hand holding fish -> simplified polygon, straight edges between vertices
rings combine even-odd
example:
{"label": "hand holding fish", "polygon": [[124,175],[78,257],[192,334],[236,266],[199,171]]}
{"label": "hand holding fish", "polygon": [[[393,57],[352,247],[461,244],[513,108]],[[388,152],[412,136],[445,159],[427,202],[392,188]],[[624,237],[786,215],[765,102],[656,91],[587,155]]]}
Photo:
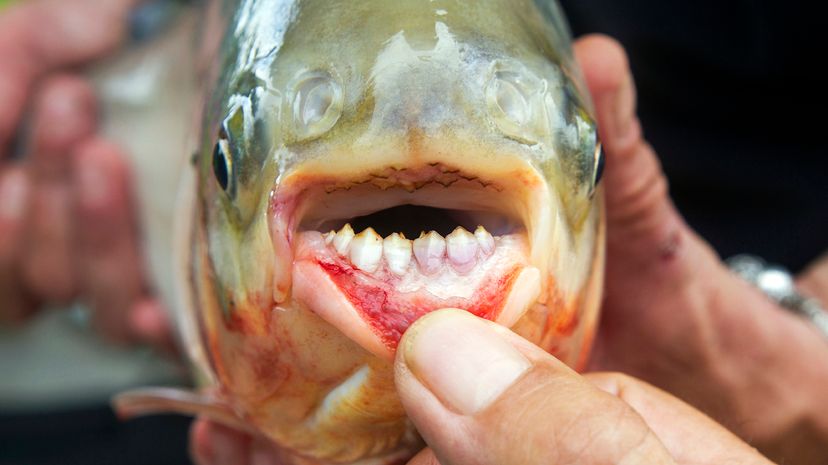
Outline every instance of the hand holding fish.
{"label": "hand holding fish", "polygon": [[[575,51],[596,104],[607,161],[606,174],[608,259],[606,301],[591,368],[626,372],[679,396],[763,448],[764,453],[804,463],[824,463],[824,459],[798,456],[791,426],[800,421],[817,425],[813,443],[801,444],[799,453],[823,454],[827,418],[816,418],[826,410],[818,389],[828,377],[828,366],[818,366],[802,354],[826,354],[828,347],[806,323],[785,312],[729,272],[713,251],[686,226],[671,204],[656,156],[643,139],[635,114],[635,92],[623,50],[617,43],[602,37],[589,37],[576,42]],[[670,396],[631,377],[590,373],[582,378],[513,335],[454,312],[440,312],[420,320],[404,338],[397,356],[396,382],[407,412],[435,453],[426,451],[410,463],[419,465],[435,463],[434,453],[446,464],[547,462],[554,456],[567,463],[620,462],[624,459],[637,463],[719,463],[732,458],[744,463],[768,463],[765,459],[714,422]],[[200,419],[192,433],[193,454],[199,463],[282,463],[267,443]],[[817,293],[824,266],[809,273],[812,292]],[[499,362],[479,362],[485,351]],[[808,399],[794,408],[791,399]],[[802,381],[791,387],[790,379]]]}
{"label": "hand holding fish", "polygon": [[396,382],[407,412],[430,447],[412,460],[408,465],[577,463],[585,465],[611,463],[657,464],[718,463],[770,464],[768,460],[709,418],[670,395],[636,379],[616,373],[594,373],[580,376],[553,357],[509,331],[463,312],[443,310],[424,317],[409,330],[401,344],[396,363]]}
{"label": "hand holding fish", "polygon": [[[97,137],[96,102],[91,86],[71,69],[113,53],[125,34],[125,16],[135,1],[61,0],[40,0],[14,6],[0,16],[0,100],[4,105],[0,117],[0,303],[0,321],[21,321],[45,304],[65,304],[79,297],[94,306],[96,323],[109,338],[121,341],[144,339],[168,341],[169,331],[157,304],[146,296],[136,226],[133,222],[129,170],[119,149]],[[26,136],[23,157],[12,157],[16,136]],[[23,125],[26,110],[31,101],[32,119]]]}
{"label": "hand holding fish", "polygon": [[[516,464],[576,463],[586,465],[604,463],[667,464],[698,463],[723,463],[730,460],[746,464],[770,464],[768,460],[714,421],[669,394],[633,378],[615,373],[595,373],[580,376],[554,357],[506,329],[461,310],[446,309],[426,315],[412,326],[401,341],[395,362],[396,380],[401,399],[409,416],[429,446],[407,465]],[[202,423],[194,429],[195,458],[201,465],[224,464],[282,464],[275,452],[269,454],[266,443],[244,438],[224,428]]]}

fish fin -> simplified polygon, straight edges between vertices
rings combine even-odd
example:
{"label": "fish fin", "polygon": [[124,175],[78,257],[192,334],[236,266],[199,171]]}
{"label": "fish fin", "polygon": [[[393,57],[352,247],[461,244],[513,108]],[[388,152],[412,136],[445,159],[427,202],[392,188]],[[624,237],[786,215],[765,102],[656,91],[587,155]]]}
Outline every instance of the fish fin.
{"label": "fish fin", "polygon": [[114,396],[111,402],[114,409],[119,418],[128,419],[140,416],[173,412],[188,415],[206,417],[213,421],[248,433],[255,434],[254,429],[232,409],[230,405],[220,397],[207,391],[202,392],[179,388],[157,387],[141,388],[127,391]]}

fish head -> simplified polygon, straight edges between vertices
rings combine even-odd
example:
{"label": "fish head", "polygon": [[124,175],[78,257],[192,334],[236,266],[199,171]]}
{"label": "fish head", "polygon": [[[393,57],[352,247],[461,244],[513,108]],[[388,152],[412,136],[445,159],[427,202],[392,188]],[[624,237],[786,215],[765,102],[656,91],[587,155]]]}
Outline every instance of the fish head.
{"label": "fish head", "polygon": [[599,189],[602,161],[592,109],[572,57],[568,32],[554,3],[492,0],[469,6],[466,1],[369,1],[365,2],[242,0],[228,26],[226,42],[217,65],[221,70],[205,112],[203,146],[197,161],[199,176],[193,266],[193,288],[201,334],[218,387],[238,415],[283,448],[314,460],[341,463],[409,455],[419,444],[394,391],[392,364],[396,347],[407,327],[424,314],[445,307],[460,308],[508,327],[575,367],[583,364],[595,329],[603,269],[603,216]]}

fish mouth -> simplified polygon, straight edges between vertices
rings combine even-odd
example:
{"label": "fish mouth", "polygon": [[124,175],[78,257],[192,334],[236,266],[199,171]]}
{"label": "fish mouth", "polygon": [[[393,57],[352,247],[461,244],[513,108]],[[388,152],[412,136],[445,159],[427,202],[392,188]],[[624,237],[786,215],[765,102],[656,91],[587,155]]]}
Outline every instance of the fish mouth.
{"label": "fish mouth", "polygon": [[373,354],[388,359],[392,358],[402,334],[418,317],[441,308],[459,308],[511,328],[537,300],[541,292],[541,272],[532,261],[531,230],[538,225],[530,219],[533,213],[525,177],[506,172],[501,176],[489,176],[440,163],[433,163],[417,168],[386,167],[363,176],[345,176],[307,181],[293,200],[287,231],[293,258],[291,274],[291,297],[318,315]]}

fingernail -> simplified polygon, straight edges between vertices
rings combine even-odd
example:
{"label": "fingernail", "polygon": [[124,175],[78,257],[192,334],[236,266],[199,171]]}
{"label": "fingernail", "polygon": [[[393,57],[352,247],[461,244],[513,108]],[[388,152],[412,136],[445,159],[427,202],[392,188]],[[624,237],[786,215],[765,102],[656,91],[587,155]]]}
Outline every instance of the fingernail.
{"label": "fingernail", "polygon": [[428,315],[413,325],[403,341],[404,359],[411,372],[447,407],[466,415],[472,415],[487,408],[523,374],[532,366],[527,359],[485,322],[463,310],[442,310]]}
{"label": "fingernail", "polygon": [[27,191],[27,182],[24,171],[15,170],[0,178],[0,219],[8,221],[16,221],[22,218],[25,210]]}

